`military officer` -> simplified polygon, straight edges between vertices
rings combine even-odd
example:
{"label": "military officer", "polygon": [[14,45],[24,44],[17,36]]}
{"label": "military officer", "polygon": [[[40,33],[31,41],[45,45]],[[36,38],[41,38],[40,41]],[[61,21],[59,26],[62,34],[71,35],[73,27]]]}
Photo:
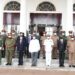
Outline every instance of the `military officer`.
{"label": "military officer", "polygon": [[[69,41],[71,41],[71,37],[73,37],[74,36],[73,31],[71,30],[68,33],[70,34],[67,36],[67,45]],[[69,53],[67,52],[67,56],[69,56]],[[67,51],[69,51],[68,49],[70,48],[67,47]],[[69,57],[68,57],[69,58]]]}
{"label": "military officer", "polygon": [[5,65],[11,65],[12,63],[13,52],[15,43],[15,41],[12,37],[12,34],[10,33],[8,33],[8,37],[7,37],[5,42],[6,50],[6,54],[7,64]]}
{"label": "military officer", "polygon": [[57,41],[59,37],[57,36],[57,32],[55,31],[53,31],[53,33],[52,37],[51,37],[54,43],[53,48],[52,52],[53,50],[52,54],[53,56],[51,57],[56,58],[57,58]]}
{"label": "military officer", "polygon": [[1,35],[3,42],[3,46],[4,50],[2,50],[2,57],[5,57],[6,47],[5,46],[6,36],[7,38],[6,31],[4,30],[2,30]]}
{"label": "military officer", "polygon": [[41,36],[41,52],[43,56],[43,60],[45,57],[45,52],[44,45],[44,41],[46,38],[46,31],[45,33],[44,31],[43,36]]}
{"label": "military officer", "polygon": [[[12,31],[12,37],[16,42],[17,38],[15,31]],[[16,48],[16,44],[15,42],[13,53],[13,57],[15,57],[15,52]]]}
{"label": "military officer", "polygon": [[46,62],[46,66],[51,66],[52,54],[53,44],[54,46],[53,39],[52,41],[51,36],[47,35],[47,37],[44,41],[45,51]]}
{"label": "military officer", "polygon": [[75,39],[73,35],[68,42],[67,44],[68,48],[69,58],[69,67],[75,67]]}
{"label": "military officer", "polygon": [[0,35],[0,65],[1,63],[2,53],[1,52],[3,49],[3,40],[1,36],[1,32]]}

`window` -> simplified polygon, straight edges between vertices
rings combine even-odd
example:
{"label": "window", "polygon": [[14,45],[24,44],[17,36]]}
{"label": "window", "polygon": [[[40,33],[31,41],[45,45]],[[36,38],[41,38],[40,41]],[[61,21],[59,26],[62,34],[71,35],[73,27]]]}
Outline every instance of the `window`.
{"label": "window", "polygon": [[4,25],[20,25],[20,13],[4,13],[4,20],[3,21]]}
{"label": "window", "polygon": [[5,10],[20,10],[20,4],[19,3],[15,1],[12,1],[8,3],[7,4],[4,9]]}
{"label": "window", "polygon": [[39,11],[56,11],[56,9],[54,5],[52,3],[48,2],[44,2],[40,4],[39,4],[36,10]]}

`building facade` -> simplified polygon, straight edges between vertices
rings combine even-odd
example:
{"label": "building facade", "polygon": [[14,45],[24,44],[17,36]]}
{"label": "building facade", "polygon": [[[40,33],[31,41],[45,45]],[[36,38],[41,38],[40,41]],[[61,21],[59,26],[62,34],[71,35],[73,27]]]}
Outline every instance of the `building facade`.
{"label": "building facade", "polygon": [[69,30],[73,30],[75,33],[75,11],[74,13],[75,9],[75,0],[0,0],[0,4],[1,2],[0,7],[0,31],[4,30],[3,29],[7,31],[8,32],[12,31],[10,30],[15,30],[17,32],[24,32],[26,34],[27,31],[31,31],[29,30],[32,29],[34,26],[34,30],[36,30],[40,32],[45,31],[51,32],[50,31],[50,30],[52,31],[51,27],[59,27],[59,26],[61,27],[62,25],[62,30],[65,30],[66,32],[66,34]]}

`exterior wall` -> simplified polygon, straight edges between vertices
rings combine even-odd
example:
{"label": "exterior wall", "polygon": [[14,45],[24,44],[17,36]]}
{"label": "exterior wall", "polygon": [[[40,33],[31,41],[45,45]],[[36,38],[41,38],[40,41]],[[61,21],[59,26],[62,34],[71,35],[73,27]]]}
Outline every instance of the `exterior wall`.
{"label": "exterior wall", "polygon": [[27,0],[27,11],[30,11],[28,12],[32,11],[36,11],[37,6],[41,3],[45,1],[48,1],[52,3],[52,5],[53,3],[56,8],[56,11],[60,12],[64,12],[66,9],[66,0]]}
{"label": "exterior wall", "polygon": [[[33,12],[37,12],[36,9],[39,4],[45,1],[48,1],[52,3],[52,5],[53,3],[56,9],[57,10],[53,12],[60,13],[62,13],[62,18],[61,25],[62,25],[64,30],[65,30],[66,20],[66,15],[67,13],[66,12],[67,8],[66,10],[67,6],[66,4],[68,4],[66,2],[68,1],[64,0],[27,0],[27,11],[28,13]],[[34,1],[34,5],[33,3]]]}
{"label": "exterior wall", "polygon": [[73,0],[73,3],[75,3],[75,0]]}
{"label": "exterior wall", "polygon": [[[66,14],[67,16],[67,0],[26,0],[26,23],[26,27],[28,31],[28,27],[30,24],[30,14],[31,12],[35,12],[36,13],[37,12],[36,9],[39,4],[45,1],[48,1],[52,3],[52,5],[53,3],[56,8],[56,11],[53,13],[62,13],[62,21],[61,25],[62,25],[64,30],[66,30],[65,26],[68,26],[66,25],[67,23],[66,22],[67,18]],[[11,1],[16,1],[21,3],[21,0],[0,0],[0,4],[1,2],[0,6],[0,10],[1,14],[0,12],[1,17],[0,22],[0,28],[2,28],[3,23],[2,19],[3,21],[3,14],[4,8],[7,3]],[[75,0],[72,1],[75,3]],[[22,0],[24,1],[25,1],[25,0]],[[69,1],[70,0],[68,0],[68,1]],[[22,12],[22,11],[21,10],[21,12]],[[49,11],[49,13],[50,13],[50,12]],[[1,30],[0,29],[0,31],[1,31]]]}

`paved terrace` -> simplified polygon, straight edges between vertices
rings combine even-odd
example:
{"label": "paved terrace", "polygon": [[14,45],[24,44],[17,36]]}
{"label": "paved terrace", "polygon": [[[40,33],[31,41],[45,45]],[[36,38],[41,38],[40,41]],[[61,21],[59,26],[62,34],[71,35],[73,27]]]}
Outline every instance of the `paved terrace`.
{"label": "paved terrace", "polygon": [[22,66],[18,66],[18,59],[16,58],[12,60],[14,61],[13,62],[11,66],[6,66],[6,60],[4,59],[2,59],[2,65],[0,65],[0,75],[75,75],[75,68],[71,67],[73,68],[69,68],[68,65],[67,61],[68,62],[69,61],[65,60],[65,67],[64,68],[60,68],[58,62],[59,61],[54,59],[53,58],[51,67],[48,67],[48,69],[45,65],[45,59],[38,59],[38,65],[36,67],[32,67],[31,64],[31,59],[24,59],[24,65]]}

